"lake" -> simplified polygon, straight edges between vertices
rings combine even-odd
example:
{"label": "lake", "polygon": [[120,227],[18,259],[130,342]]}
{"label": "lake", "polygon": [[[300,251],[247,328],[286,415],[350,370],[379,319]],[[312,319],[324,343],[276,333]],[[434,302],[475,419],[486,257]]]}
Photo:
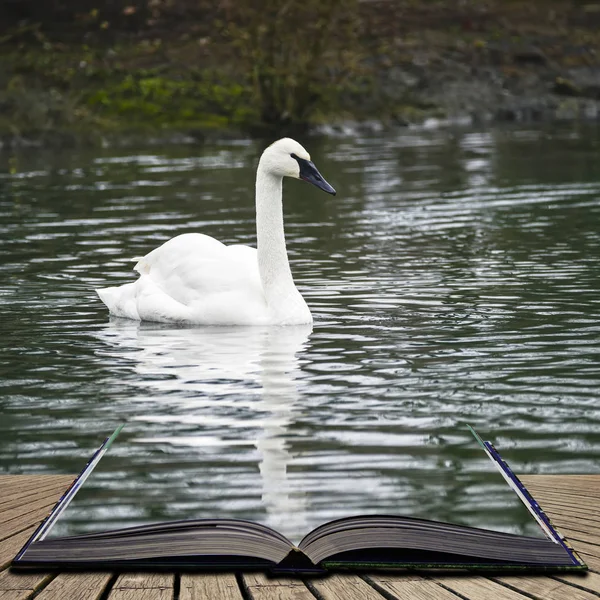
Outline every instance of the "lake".
{"label": "lake", "polygon": [[262,520],[294,538],[326,519],[361,512],[384,512],[436,518],[515,531],[532,531],[525,516],[466,429],[467,422],[494,444],[517,473],[599,473],[600,465],[600,129],[585,124],[521,129],[402,129],[373,135],[341,134],[302,140],[322,174],[338,190],[335,198],[299,181],[286,181],[283,192],[287,243],[294,278],[316,318],[313,327],[258,328],[166,326],[111,319],[93,289],[133,281],[133,261],[176,234],[197,231],[230,243],[255,244],[253,189],[256,164],[265,142],[242,140],[203,145],[51,151],[31,148],[0,154],[0,369],[0,473],[76,473],[98,445],[122,422],[126,427],[61,526],[63,532],[173,518],[225,515]]}

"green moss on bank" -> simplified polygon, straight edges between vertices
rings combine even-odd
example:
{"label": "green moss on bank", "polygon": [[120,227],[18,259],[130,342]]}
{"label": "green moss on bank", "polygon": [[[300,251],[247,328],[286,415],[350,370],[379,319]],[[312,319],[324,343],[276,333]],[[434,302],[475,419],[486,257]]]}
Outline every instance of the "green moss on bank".
{"label": "green moss on bank", "polygon": [[253,122],[256,117],[253,113],[247,89],[234,79],[217,73],[214,69],[180,69],[164,64],[144,65],[149,55],[148,49],[135,45],[106,49],[93,49],[86,46],[60,47],[31,45],[18,51],[0,52],[0,137],[18,139],[45,140],[52,136],[64,139],[71,137],[94,143],[104,136],[123,134],[159,134],[166,131],[200,135],[204,132],[227,129],[240,129]]}
{"label": "green moss on bank", "polygon": [[[179,133],[196,139],[271,128],[278,134],[296,128],[347,121],[376,120],[384,123],[404,125],[435,117],[468,116],[474,120],[507,120],[557,118],[600,118],[600,3],[563,2],[556,0],[453,1],[377,0],[362,3],[346,0],[333,4],[316,0],[293,4],[296,14],[284,13],[293,5],[279,0],[260,0],[270,11],[257,12],[254,0],[243,0],[227,6],[228,15],[211,14],[203,21],[177,16],[175,31],[165,13],[152,28],[109,35],[100,14],[92,11],[74,36],[45,33],[43,27],[31,24],[0,34],[0,142],[99,143],[107,139],[129,138],[177,139]],[[164,4],[181,9],[182,1]]]}

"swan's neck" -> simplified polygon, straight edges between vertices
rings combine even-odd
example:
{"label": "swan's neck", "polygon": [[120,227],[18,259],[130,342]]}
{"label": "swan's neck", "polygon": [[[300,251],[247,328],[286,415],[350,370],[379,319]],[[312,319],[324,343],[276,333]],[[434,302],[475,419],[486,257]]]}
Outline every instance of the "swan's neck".
{"label": "swan's neck", "polygon": [[282,197],[282,177],[274,175],[259,163],[256,184],[256,213],[258,264],[261,279],[266,298],[269,303],[279,296],[295,289],[287,254],[284,232]]}

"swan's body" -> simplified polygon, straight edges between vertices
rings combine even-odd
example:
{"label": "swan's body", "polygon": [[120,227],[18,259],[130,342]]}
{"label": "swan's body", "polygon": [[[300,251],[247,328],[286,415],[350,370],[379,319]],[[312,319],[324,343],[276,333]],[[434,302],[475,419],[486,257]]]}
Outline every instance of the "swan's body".
{"label": "swan's body", "polygon": [[237,245],[227,246],[207,235],[191,233],[177,236],[151,252],[140,260],[134,268],[141,275],[135,282],[121,286],[98,290],[99,296],[115,316],[145,321],[225,325],[303,324],[312,322],[311,314],[304,300],[294,285],[284,286],[280,294],[280,302],[287,309],[277,311],[279,302],[275,303],[275,310],[271,309],[265,295],[258,266],[258,251],[250,246]]}
{"label": "swan's body", "polygon": [[285,138],[273,144],[264,151],[258,166],[256,188],[257,249],[241,245],[226,246],[214,238],[201,234],[183,234],[170,240],[141,259],[133,268],[141,274],[136,281],[125,285],[97,290],[98,295],[115,316],[145,321],[225,325],[290,325],[312,323],[312,317],[309,308],[294,284],[287,256],[283,227],[282,176],[302,178],[331,193],[336,193],[322,178],[310,160],[308,153],[295,141]]}

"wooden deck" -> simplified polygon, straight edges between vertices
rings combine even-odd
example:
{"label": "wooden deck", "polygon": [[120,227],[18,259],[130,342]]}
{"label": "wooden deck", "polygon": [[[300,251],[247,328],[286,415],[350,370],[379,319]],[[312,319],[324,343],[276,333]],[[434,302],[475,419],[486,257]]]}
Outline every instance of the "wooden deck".
{"label": "wooden deck", "polygon": [[0,475],[0,600],[25,600],[34,597],[39,600],[363,600],[597,600],[600,596],[600,475],[547,476],[543,475],[523,476],[523,480],[563,534],[567,536],[589,566],[590,572],[584,575],[567,575],[526,577],[522,576],[495,577],[419,574],[408,572],[404,574],[334,575],[324,578],[295,580],[287,578],[270,579],[262,575],[221,574],[121,574],[102,573],[16,574],[8,569],[9,563],[72,480],[72,476],[22,476]]}

